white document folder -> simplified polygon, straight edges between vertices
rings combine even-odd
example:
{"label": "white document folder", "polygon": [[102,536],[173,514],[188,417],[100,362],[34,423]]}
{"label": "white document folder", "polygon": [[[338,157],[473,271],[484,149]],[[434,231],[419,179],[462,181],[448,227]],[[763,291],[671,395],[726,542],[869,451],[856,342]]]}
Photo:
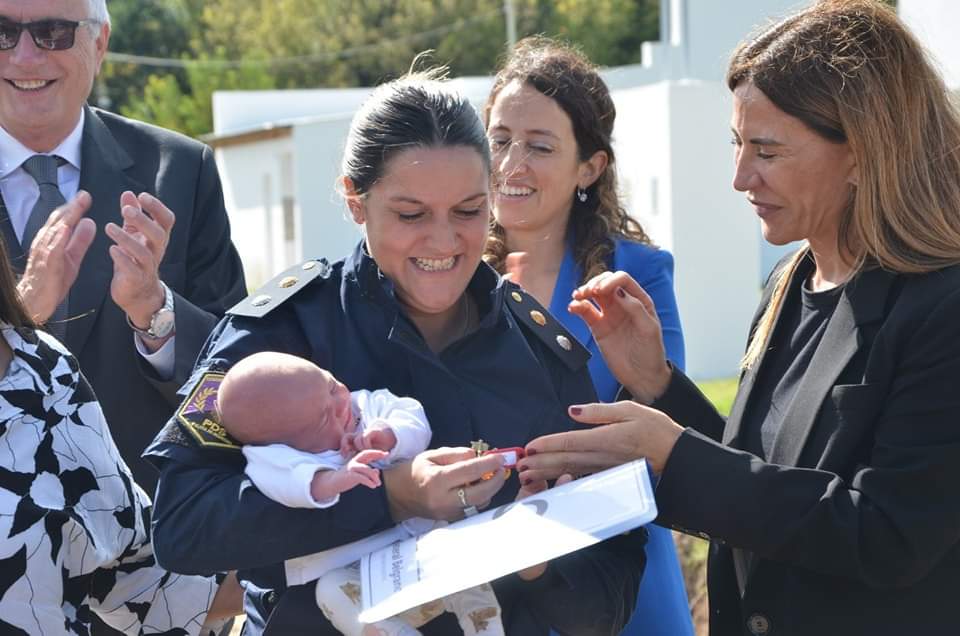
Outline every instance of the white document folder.
{"label": "white document folder", "polygon": [[549,490],[516,503],[505,505],[431,531],[421,536],[399,540],[364,555],[361,560],[363,610],[359,619],[366,623],[376,622],[427,602],[589,546],[652,521],[656,516],[656,509],[645,461],[638,460]]}

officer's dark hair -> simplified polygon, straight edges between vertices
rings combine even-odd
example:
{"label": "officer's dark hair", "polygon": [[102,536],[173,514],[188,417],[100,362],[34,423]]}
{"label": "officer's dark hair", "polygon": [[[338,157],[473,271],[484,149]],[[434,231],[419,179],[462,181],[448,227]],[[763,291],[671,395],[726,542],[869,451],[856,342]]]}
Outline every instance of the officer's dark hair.
{"label": "officer's dark hair", "polygon": [[483,125],[476,111],[466,98],[451,87],[444,79],[445,68],[408,74],[378,87],[353,118],[347,140],[342,163],[342,175],[350,179],[357,195],[365,195],[383,174],[386,163],[396,154],[415,147],[468,147],[478,151],[488,172],[490,168],[490,155]]}
{"label": "officer's dark hair", "polygon": [[14,327],[21,328],[35,328],[36,325],[25,309],[18,294],[14,273],[9,261],[8,252],[4,241],[0,237],[0,321]]}

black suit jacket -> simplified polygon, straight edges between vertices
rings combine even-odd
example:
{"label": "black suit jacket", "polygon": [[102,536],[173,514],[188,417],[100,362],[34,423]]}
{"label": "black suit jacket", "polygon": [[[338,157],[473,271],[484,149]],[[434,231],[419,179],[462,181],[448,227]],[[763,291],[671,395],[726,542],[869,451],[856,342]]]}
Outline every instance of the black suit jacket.
{"label": "black suit jacket", "polygon": [[[960,584],[960,265],[923,275],[897,275],[876,269],[859,274],[847,284],[834,313],[766,462],[740,449],[740,424],[757,377],[765,371],[762,357],[743,377],[730,415],[725,422],[688,380],[676,371],[667,393],[654,405],[688,427],[673,450],[656,489],[661,521],[712,540],[708,572],[711,636],[743,635],[790,636],[833,634],[875,636],[958,632],[956,597]],[[795,275],[808,276],[812,266],[806,259]],[[755,554],[748,565],[742,550]],[[737,581],[737,568],[742,572],[743,590]],[[772,292],[769,284],[761,308]]]}
{"label": "black suit jacket", "polygon": [[[210,148],[183,135],[87,107],[82,140],[80,188],[89,191],[94,202],[87,214],[97,225],[97,235],[82,264],[77,280],[69,294],[69,320],[66,327],[65,344],[76,355],[102,406],[115,441],[136,479],[152,496],[157,478],[156,470],[139,456],[180,402],[175,393],[188,376],[204,340],[227,308],[247,295],[240,260],[232,242],[219,178]],[[113,267],[108,251],[112,242],[103,231],[108,221],[122,225],[119,202],[122,191],[151,192],[177,215],[159,274],[175,295],[176,332],[174,377],[163,382],[137,352],[124,313],[109,296]]]}

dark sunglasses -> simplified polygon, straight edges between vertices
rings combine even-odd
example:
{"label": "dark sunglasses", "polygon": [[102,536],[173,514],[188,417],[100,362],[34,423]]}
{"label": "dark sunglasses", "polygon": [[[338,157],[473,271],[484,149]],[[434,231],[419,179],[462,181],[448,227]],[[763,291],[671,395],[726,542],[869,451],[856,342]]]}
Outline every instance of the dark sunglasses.
{"label": "dark sunglasses", "polygon": [[13,21],[6,18],[0,18],[0,50],[9,50],[16,47],[23,31],[28,30],[37,48],[54,51],[70,49],[74,45],[76,29],[82,25],[99,23],[95,20],[89,20],[74,21],[63,19],[46,19],[23,23]]}

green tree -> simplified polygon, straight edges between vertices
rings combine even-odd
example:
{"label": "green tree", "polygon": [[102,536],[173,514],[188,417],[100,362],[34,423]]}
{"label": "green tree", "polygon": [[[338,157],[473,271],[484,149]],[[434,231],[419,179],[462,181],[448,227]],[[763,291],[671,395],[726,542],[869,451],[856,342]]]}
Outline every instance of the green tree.
{"label": "green tree", "polygon": [[[113,26],[110,44],[110,50],[162,58],[178,58],[189,51],[191,31],[193,24],[191,10],[186,0],[111,0],[108,5]],[[108,57],[96,86],[93,99],[96,104],[119,111],[123,110],[130,100],[141,93],[150,76],[156,72],[156,68],[123,62],[111,62]],[[187,86],[186,72],[172,71],[181,86]]]}
{"label": "green tree", "polygon": [[[152,36],[165,32],[178,43],[166,42],[166,47],[137,47],[148,39],[113,41],[115,51],[182,59],[187,69],[141,69],[124,76],[113,70],[106,78],[110,96],[121,105],[120,111],[195,135],[211,129],[210,96],[214,90],[231,89],[340,87],[370,85],[404,74],[419,52],[433,48],[432,63],[449,65],[452,75],[479,75],[493,72],[504,50],[506,34],[502,0],[236,0],[170,0],[162,13],[159,0],[112,0],[117,33],[127,29],[127,21],[139,21],[141,6],[172,23],[137,27]],[[579,44],[597,64],[612,65],[639,62],[642,41],[656,39],[659,21],[657,0],[515,0],[519,36],[540,33],[562,37]],[[214,64],[218,61],[236,61],[237,65]]]}
{"label": "green tree", "polygon": [[212,72],[207,68],[199,64],[186,68],[188,90],[183,88],[177,76],[172,74],[150,75],[140,97],[131,100],[121,110],[122,114],[136,119],[158,123],[164,127],[191,135],[197,135],[213,130],[211,103],[213,92],[217,90],[249,90],[274,88],[273,79],[261,66],[249,65]]}

